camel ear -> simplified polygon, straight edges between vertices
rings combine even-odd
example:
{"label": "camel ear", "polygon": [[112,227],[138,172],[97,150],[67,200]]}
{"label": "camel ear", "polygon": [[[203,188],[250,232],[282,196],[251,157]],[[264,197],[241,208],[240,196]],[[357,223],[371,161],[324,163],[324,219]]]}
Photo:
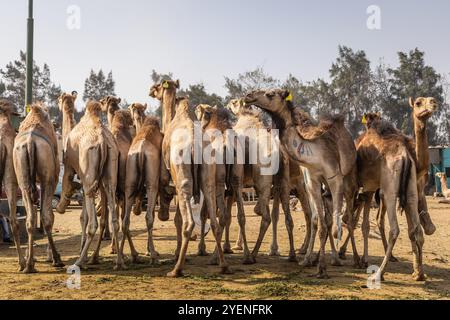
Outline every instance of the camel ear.
{"label": "camel ear", "polygon": [[179,89],[180,87],[180,80],[177,79],[175,82],[176,88]]}
{"label": "camel ear", "polygon": [[413,98],[411,97],[410,96],[409,101],[410,107],[414,108],[415,104],[415,102]]}
{"label": "camel ear", "polygon": [[73,98],[75,99],[73,100],[76,100],[78,95],[78,92],[76,91],[72,91],[72,93],[71,93]]}

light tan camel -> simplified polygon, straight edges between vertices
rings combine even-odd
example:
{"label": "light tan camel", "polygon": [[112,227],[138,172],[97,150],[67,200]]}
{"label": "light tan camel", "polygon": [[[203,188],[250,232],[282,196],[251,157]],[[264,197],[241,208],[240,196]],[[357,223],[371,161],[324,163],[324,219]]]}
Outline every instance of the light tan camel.
{"label": "light tan camel", "polygon": [[158,99],[161,103],[162,113],[162,132],[165,133],[175,115],[176,111],[175,109],[176,105],[176,91],[180,88],[180,84],[179,80],[174,81],[170,80],[165,80],[158,84],[152,86],[150,90],[150,97]]}
{"label": "light tan camel", "polygon": [[178,205],[182,220],[182,229],[183,233],[182,242],[177,263],[168,276],[173,277],[181,276],[186,256],[188,244],[194,227],[194,222],[192,212],[191,201],[193,198],[198,202],[200,194],[200,188],[204,195],[205,202],[211,222],[211,226],[214,234],[219,255],[221,272],[225,273],[229,272],[221,247],[220,238],[220,229],[216,217],[215,185],[206,177],[215,177],[215,165],[201,165],[196,164],[198,155],[194,134],[194,122],[197,120],[193,108],[190,107],[188,99],[184,98],[179,98],[177,102],[175,117],[168,127],[163,142],[163,158],[165,166],[170,170],[171,177],[175,183],[178,199]]}
{"label": "light tan camel", "polygon": [[[159,187],[161,156],[161,151],[163,136],[160,131],[158,119],[151,117],[146,117],[144,122],[136,137],[134,139],[127,155],[125,185],[125,213],[122,224],[123,236],[120,248],[123,253],[125,238],[128,238],[131,250],[132,262],[137,262],[138,254],[134,247],[129,230],[130,222],[130,213],[135,200],[135,197],[145,192],[147,195],[147,209],[146,218],[148,237],[147,248],[148,254],[154,262],[159,255],[155,248],[153,241],[153,235],[154,213]],[[168,210],[168,206],[164,207]]]}
{"label": "light tan camel", "polygon": [[450,203],[450,189],[448,188],[448,184],[446,174],[441,172],[437,173],[436,172],[436,177],[440,179],[441,186],[443,195],[445,199],[446,200],[442,200],[438,202],[441,203],[447,204]]}
{"label": "light tan camel", "polygon": [[420,97],[415,100],[410,97],[410,105],[413,110],[413,117],[415,137],[415,147],[417,159],[417,182],[419,197],[419,213],[422,226],[426,235],[432,235],[436,230],[428,211],[428,208],[426,199],[425,188],[428,182],[430,165],[429,154],[429,145],[427,127],[427,122],[435,111],[438,109],[438,103],[436,99],[429,97],[428,98]]}
{"label": "light tan camel", "polygon": [[129,106],[129,111],[130,111],[133,123],[136,129],[136,133],[138,133],[141,129],[143,125],[146,118],[145,112],[147,108],[147,104],[134,103]]}
{"label": "light tan camel", "polygon": [[[118,151],[116,142],[110,131],[101,123],[102,105],[96,101],[88,101],[85,114],[81,120],[69,134],[65,151],[65,168],[63,180],[62,199],[72,191],[72,179],[75,173],[80,177],[84,192],[83,210],[81,215],[82,235],[82,250],[79,259],[74,263],[80,267],[86,262],[89,248],[94,238],[98,225],[95,203],[95,194],[99,188],[105,194],[108,211],[111,216],[112,229],[114,238],[118,239],[119,223],[116,207],[116,195],[118,168]],[[119,252],[117,258],[115,269],[120,269],[124,267],[123,258]],[[66,208],[64,201],[58,204],[58,211],[64,212]],[[93,254],[91,263],[95,263],[97,257]],[[118,252],[118,242],[116,242],[116,252]],[[105,223],[103,218],[100,223]]]}
{"label": "light tan camel", "polygon": [[34,233],[36,225],[37,214],[33,199],[37,188],[36,183],[39,183],[40,187],[41,220],[43,224],[48,240],[49,247],[54,267],[60,267],[64,266],[58,253],[53,239],[52,232],[54,222],[54,218],[51,201],[57,185],[60,167],[58,157],[57,141],[55,131],[47,110],[43,105],[33,104],[30,112],[20,126],[18,134],[15,139],[13,155],[14,166],[19,186],[21,188],[23,199],[27,213],[28,253],[23,273],[36,273],[34,255]]}
{"label": "light tan camel", "polygon": [[[276,89],[274,90],[260,90],[249,93],[244,100],[248,104],[253,104],[272,113],[276,118],[280,128],[281,143],[282,151],[289,155],[290,160],[305,167],[307,174],[305,180],[310,198],[310,203],[313,217],[311,238],[306,256],[301,265],[306,266],[313,264],[313,256],[314,242],[317,230],[317,218],[319,227],[320,247],[317,276],[321,278],[327,278],[325,255],[325,247],[330,227],[335,238],[341,239],[341,215],[344,192],[348,195],[347,204],[352,204],[356,193],[354,185],[347,193],[345,187],[344,177],[348,175],[354,176],[356,153],[354,144],[348,132],[343,125],[343,119],[339,118],[329,120],[316,128],[309,123],[303,124],[302,114],[296,112],[292,105],[292,94],[286,90]],[[322,183],[331,191],[333,217],[331,226],[327,222],[321,193]],[[332,264],[341,265],[335,246],[334,241],[330,241],[332,249]]]}
{"label": "light tan camel", "polygon": [[19,265],[19,271],[23,271],[25,268],[25,260],[20,247],[19,223],[17,219],[16,205],[18,185],[13,163],[13,153],[14,141],[16,134],[11,122],[11,116],[19,116],[14,107],[9,101],[4,100],[0,100],[0,182],[3,186],[8,200],[9,212],[10,212],[9,217],[13,237],[18,255]]}
{"label": "light tan camel", "polygon": [[[405,213],[407,220],[409,237],[411,241],[414,258],[414,280],[421,281],[425,279],[422,263],[422,251],[424,240],[418,210],[418,197],[416,167],[416,159],[413,141],[398,131],[385,121],[374,121],[357,146],[358,154],[358,178],[364,192],[371,193],[369,198],[372,199],[372,194],[381,189],[381,195],[389,220],[390,229],[388,245],[385,257],[376,277],[382,279],[387,265],[391,258],[393,248],[400,232],[397,219],[396,205],[398,196],[400,207]],[[370,210],[370,201],[366,201],[363,220],[364,251],[363,262],[368,264],[368,238],[369,234],[368,217]]]}

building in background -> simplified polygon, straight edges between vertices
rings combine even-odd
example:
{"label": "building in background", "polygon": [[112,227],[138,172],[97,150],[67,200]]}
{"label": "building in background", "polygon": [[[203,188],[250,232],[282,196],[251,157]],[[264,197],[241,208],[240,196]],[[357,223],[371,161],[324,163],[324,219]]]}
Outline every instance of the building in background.
{"label": "building in background", "polygon": [[444,172],[447,176],[447,180],[449,183],[448,187],[450,187],[450,148],[442,146],[437,146],[433,147],[430,147],[429,151],[430,151],[430,178],[429,184],[427,188],[427,194],[432,194],[435,192],[441,193],[442,191],[440,180],[436,177],[436,173],[440,172]]}

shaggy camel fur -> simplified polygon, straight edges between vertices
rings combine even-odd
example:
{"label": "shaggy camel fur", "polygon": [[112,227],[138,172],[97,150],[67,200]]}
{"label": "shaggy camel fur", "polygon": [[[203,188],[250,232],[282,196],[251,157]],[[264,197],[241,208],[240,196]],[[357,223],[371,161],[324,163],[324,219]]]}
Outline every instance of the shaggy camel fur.
{"label": "shaggy camel fur", "polygon": [[[307,173],[305,179],[310,199],[311,209],[313,213],[312,232],[307,254],[301,265],[308,266],[314,264],[313,257],[314,242],[317,230],[317,218],[319,222],[320,247],[317,277],[322,278],[327,278],[325,255],[325,245],[331,228],[334,237],[340,239],[342,231],[340,219],[344,193],[348,204],[353,204],[357,189],[355,174],[356,150],[350,135],[343,125],[343,118],[332,118],[323,122],[319,127],[301,125],[303,114],[292,106],[292,96],[290,92],[285,90],[276,89],[274,90],[260,90],[249,93],[245,99],[246,103],[253,104],[270,112],[275,116],[280,129],[282,151],[289,155],[290,160],[305,167]],[[331,225],[327,222],[322,199],[322,183],[331,191],[333,217]],[[334,241],[330,241],[332,249],[332,264],[341,265],[335,246]],[[346,176],[352,177],[347,184],[343,181]],[[356,251],[356,245],[354,245],[354,251]],[[350,220],[353,215],[349,215]]]}
{"label": "shaggy camel fur", "polygon": [[[381,280],[387,265],[391,258],[393,248],[400,232],[397,219],[396,204],[398,196],[400,206],[407,216],[408,232],[414,255],[414,280],[421,281],[425,279],[422,263],[422,251],[424,240],[418,210],[418,198],[416,166],[416,158],[413,141],[395,129],[388,123],[381,120],[373,123],[357,146],[358,154],[358,178],[364,192],[371,195],[367,198],[372,199],[373,193],[380,189],[383,202],[389,219],[390,235],[385,257],[381,266],[376,275]],[[366,201],[363,222],[364,250],[363,262],[367,265],[368,261],[368,242],[369,230],[368,217],[370,210],[370,201]]]}
{"label": "shaggy camel fur", "polygon": [[163,136],[160,131],[158,119],[151,117],[147,117],[137,135],[134,139],[127,155],[125,185],[125,214],[123,218],[123,238],[120,247],[121,252],[123,253],[125,238],[128,238],[131,250],[132,262],[137,262],[138,254],[134,247],[129,230],[131,209],[136,197],[144,192],[147,194],[147,209],[146,218],[148,237],[147,250],[150,257],[155,260],[159,255],[154,246],[153,239],[153,235],[154,213],[159,187],[161,155],[161,151]]}
{"label": "shaggy camel fur", "polygon": [[448,184],[446,174],[441,172],[440,173],[436,173],[436,177],[440,179],[441,184],[442,192],[444,196],[445,200],[442,200],[438,202],[447,204],[450,203],[450,189],[448,188]]}
{"label": "shaggy camel fur", "polygon": [[57,141],[55,132],[47,110],[44,106],[35,104],[31,106],[31,111],[21,124],[18,135],[15,140],[13,155],[14,166],[18,182],[22,192],[23,199],[27,213],[28,253],[23,273],[36,273],[34,255],[34,232],[36,225],[36,209],[34,205],[33,196],[37,189],[36,183],[40,183],[41,219],[47,236],[54,267],[60,267],[64,266],[58,253],[53,239],[52,232],[54,222],[54,218],[51,201],[57,185],[60,167],[58,157]]}
{"label": "shaggy camel fur", "polygon": [[20,246],[19,223],[17,219],[16,204],[18,185],[13,163],[13,153],[14,141],[16,134],[11,122],[11,116],[19,116],[12,104],[8,101],[4,100],[0,100],[0,182],[4,187],[8,202],[10,215],[9,216],[13,237],[18,255],[19,265],[19,270],[22,271],[25,267],[25,261]]}
{"label": "shaggy camel fur", "polygon": [[183,235],[178,260],[173,270],[167,276],[174,277],[181,276],[185,261],[189,241],[194,227],[194,223],[191,202],[191,198],[198,202],[200,194],[200,188],[204,195],[205,201],[211,222],[211,226],[214,233],[220,259],[220,266],[223,273],[230,272],[225,261],[219,237],[220,233],[220,228],[217,221],[216,216],[215,185],[208,181],[207,177],[215,177],[215,165],[204,165],[200,166],[196,164],[196,145],[194,139],[194,123],[196,119],[193,108],[190,108],[188,99],[184,98],[177,99],[177,104],[175,117],[167,129],[163,142],[163,158],[165,166],[170,170],[171,176],[175,185],[178,197],[178,205],[182,220],[182,227]]}
{"label": "shaggy camel fur", "polygon": [[[101,119],[102,105],[96,101],[88,101],[85,114],[81,120],[69,134],[65,151],[65,167],[62,192],[63,198],[72,191],[72,178],[75,173],[80,177],[84,192],[83,210],[81,215],[82,235],[82,250],[79,258],[76,262],[76,266],[82,266],[87,259],[88,251],[93,240],[98,226],[95,204],[95,194],[99,188],[105,195],[108,211],[111,215],[113,237],[118,239],[119,223],[116,207],[116,195],[118,168],[118,151],[116,142],[110,131],[102,124]],[[118,253],[115,269],[124,268],[123,257]],[[60,202],[58,209],[63,212],[66,208],[64,202]],[[97,263],[97,251],[91,258],[91,263]],[[105,219],[101,219],[101,224],[105,224]],[[116,242],[116,251],[118,252],[118,242]]]}

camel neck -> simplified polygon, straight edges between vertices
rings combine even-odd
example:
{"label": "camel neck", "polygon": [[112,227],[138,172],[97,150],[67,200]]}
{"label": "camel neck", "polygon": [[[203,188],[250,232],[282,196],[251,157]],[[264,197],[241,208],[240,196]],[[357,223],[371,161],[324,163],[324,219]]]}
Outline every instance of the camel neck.
{"label": "camel neck", "polygon": [[282,132],[286,129],[293,125],[292,114],[289,108],[287,106],[278,111],[274,112],[275,117],[275,121],[279,130]]}
{"label": "camel neck", "polygon": [[176,90],[164,90],[162,102],[162,131],[165,132],[175,115],[176,95]]}
{"label": "camel neck", "polygon": [[429,154],[428,150],[429,146],[426,121],[420,120],[413,116],[416,145],[416,154],[418,162],[418,171],[424,171],[424,170],[428,171],[429,165]]}
{"label": "camel neck", "polygon": [[64,111],[63,114],[62,132],[63,144],[64,146],[66,142],[70,133],[75,126],[75,122],[74,115],[72,112]]}

